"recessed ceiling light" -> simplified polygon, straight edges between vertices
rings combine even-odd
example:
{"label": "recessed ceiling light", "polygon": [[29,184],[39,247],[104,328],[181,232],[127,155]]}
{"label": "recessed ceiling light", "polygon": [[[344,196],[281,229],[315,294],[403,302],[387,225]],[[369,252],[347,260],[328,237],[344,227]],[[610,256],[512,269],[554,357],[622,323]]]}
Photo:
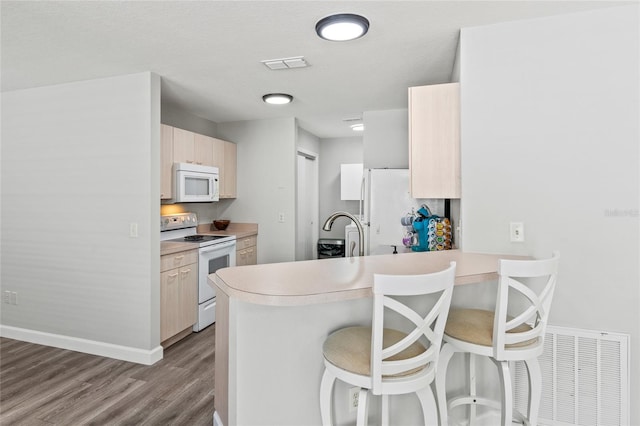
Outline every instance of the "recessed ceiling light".
{"label": "recessed ceiling light", "polygon": [[359,132],[364,131],[364,124],[362,123],[358,123],[360,124],[354,124],[350,126],[353,131],[357,131]]}
{"label": "recessed ceiling light", "polygon": [[271,104],[280,105],[291,103],[293,99],[292,95],[281,93],[270,93],[272,94],[267,94],[262,97],[264,102]]}
{"label": "recessed ceiling light", "polygon": [[359,15],[351,14],[336,14],[324,18],[317,22],[316,29],[318,36],[324,39],[332,41],[346,41],[356,39],[366,34],[369,27],[369,21],[365,18]]}

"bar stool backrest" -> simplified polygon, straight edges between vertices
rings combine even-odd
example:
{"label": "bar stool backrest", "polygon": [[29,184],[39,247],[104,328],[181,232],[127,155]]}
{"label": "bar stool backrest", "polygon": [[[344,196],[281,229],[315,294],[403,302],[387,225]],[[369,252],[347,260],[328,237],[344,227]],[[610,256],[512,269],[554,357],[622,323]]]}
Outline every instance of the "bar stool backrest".
{"label": "bar stool backrest", "polygon": [[[373,289],[374,297],[372,331],[371,366],[373,394],[378,395],[386,393],[383,378],[385,376],[397,376],[408,375],[417,370],[422,371],[421,382],[430,383],[433,379],[449,310],[455,277],[455,262],[451,262],[449,268],[436,273],[424,275],[385,275],[375,274]],[[403,339],[387,348],[383,348],[383,333],[385,314],[385,309],[393,310],[415,327]],[[413,296],[438,294],[434,306],[429,303],[412,303],[412,305],[427,306],[427,312],[419,312],[390,296]],[[389,360],[393,356],[403,351],[424,336],[427,340],[426,351],[408,359],[398,360]],[[407,382],[408,387],[415,387],[416,383]]]}
{"label": "bar stool backrest", "polygon": [[[544,349],[544,340],[549,313],[557,279],[559,254],[556,250],[550,259],[538,260],[512,260],[500,259],[498,269],[499,279],[493,333],[493,344],[494,358],[499,361],[506,360],[518,360],[538,357]],[[536,290],[530,283],[532,279],[538,279]],[[516,305],[517,312],[513,311],[516,304],[510,302],[517,298],[521,302]]]}

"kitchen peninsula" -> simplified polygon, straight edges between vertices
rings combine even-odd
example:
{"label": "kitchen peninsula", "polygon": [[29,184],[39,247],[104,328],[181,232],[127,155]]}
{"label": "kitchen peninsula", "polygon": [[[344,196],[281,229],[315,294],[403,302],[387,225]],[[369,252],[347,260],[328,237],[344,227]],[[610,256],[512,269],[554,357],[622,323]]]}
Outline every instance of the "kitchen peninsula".
{"label": "kitchen peninsula", "polygon": [[[216,286],[218,295],[216,333],[215,386],[215,423],[219,425],[320,425],[319,388],[323,367],[321,347],[324,340],[331,331],[348,325],[371,324],[371,290],[374,274],[425,274],[445,269],[451,261],[457,261],[456,286],[496,280],[498,259],[520,257],[489,254],[464,253],[458,250],[328,259],[258,265],[223,269],[209,276],[209,283]],[[348,412],[346,400],[347,391],[336,382],[335,411],[340,419],[356,415]],[[420,410],[402,410],[408,414]]]}

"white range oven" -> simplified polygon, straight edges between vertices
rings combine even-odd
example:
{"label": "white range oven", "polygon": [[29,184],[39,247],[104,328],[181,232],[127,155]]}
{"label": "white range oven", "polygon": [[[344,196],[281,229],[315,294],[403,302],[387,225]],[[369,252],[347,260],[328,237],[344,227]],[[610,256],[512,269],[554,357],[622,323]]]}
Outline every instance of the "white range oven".
{"label": "white range oven", "polygon": [[236,266],[236,239],[235,235],[227,236],[222,236],[203,234],[197,234],[197,217],[195,213],[182,213],[170,215],[161,216],[161,241],[184,242],[192,245],[198,249],[198,321],[193,327],[193,331],[200,331],[215,322],[216,289],[208,284],[208,275],[214,273],[219,269],[227,267]]}

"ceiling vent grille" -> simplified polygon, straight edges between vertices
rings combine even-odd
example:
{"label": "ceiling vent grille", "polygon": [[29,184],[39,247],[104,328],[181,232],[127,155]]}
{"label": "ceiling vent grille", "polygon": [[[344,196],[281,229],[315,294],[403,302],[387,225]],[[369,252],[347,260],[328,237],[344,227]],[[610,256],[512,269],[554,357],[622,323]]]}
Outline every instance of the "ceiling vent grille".
{"label": "ceiling vent grille", "polygon": [[270,59],[261,61],[266,67],[272,70],[278,70],[300,68],[308,67],[309,65],[303,56],[294,57],[277,59]]}

